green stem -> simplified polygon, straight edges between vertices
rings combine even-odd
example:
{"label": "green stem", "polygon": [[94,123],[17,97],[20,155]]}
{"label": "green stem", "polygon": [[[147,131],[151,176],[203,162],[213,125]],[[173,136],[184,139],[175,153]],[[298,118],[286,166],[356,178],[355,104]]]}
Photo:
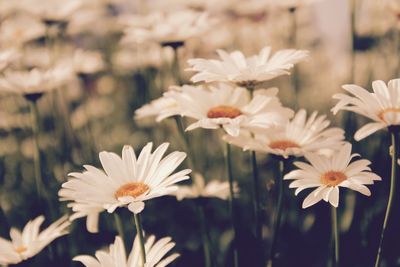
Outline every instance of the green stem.
{"label": "green stem", "polygon": [[332,234],[334,238],[335,249],[334,258],[334,267],[339,267],[339,238],[338,223],[337,212],[337,208],[331,206],[331,218]]}
{"label": "green stem", "polygon": [[123,224],[122,224],[120,216],[115,212],[113,214],[114,216],[115,226],[119,236],[121,237],[124,243],[125,243],[125,239],[124,232]]}
{"label": "green stem", "polygon": [[34,149],[33,153],[34,161],[34,170],[36,187],[38,196],[41,197],[44,192],[43,191],[42,173],[41,170],[41,162],[39,144],[39,114],[36,101],[29,101],[31,113],[31,117],[33,136],[33,141]]}
{"label": "green stem", "polygon": [[172,71],[174,75],[176,84],[179,85],[183,84],[182,83],[181,75],[180,74],[179,57],[178,52],[178,48],[176,47],[173,48],[174,56],[172,66]]}
{"label": "green stem", "polygon": [[143,232],[142,227],[141,221],[140,214],[134,214],[134,217],[137,234],[139,238],[140,247],[141,253],[141,266],[144,267],[145,267],[146,261],[146,254],[144,240]]}
{"label": "green stem", "polygon": [[277,242],[279,238],[279,232],[281,221],[282,214],[283,198],[283,179],[285,166],[285,162],[283,159],[279,161],[279,178],[277,179],[278,187],[278,193],[277,208],[274,227],[273,232],[273,236],[270,251],[270,258],[268,263],[268,267],[272,267],[275,262],[277,251]]}
{"label": "green stem", "polygon": [[398,168],[397,160],[399,157],[399,152],[398,148],[399,142],[398,129],[391,129],[391,137],[393,150],[392,161],[391,177],[390,190],[388,202],[382,228],[380,240],[375,263],[374,267],[379,267],[381,258],[382,248],[389,218],[391,214],[394,201],[396,193],[396,184]]}
{"label": "green stem", "polygon": [[210,267],[212,266],[211,261],[211,250],[210,243],[208,235],[207,226],[205,217],[205,213],[204,209],[201,204],[198,204],[197,207],[199,218],[201,226],[201,232],[203,244],[203,248],[205,264],[205,267]]}
{"label": "green stem", "polygon": [[188,153],[187,152],[188,167],[193,170],[195,170],[194,167],[194,162],[193,158],[194,154],[191,148],[189,138],[186,132],[185,133],[185,128],[182,117],[180,116],[174,116],[174,117],[179,134],[184,143],[185,149]]}
{"label": "green stem", "polygon": [[253,178],[253,186],[254,190],[253,199],[254,210],[255,220],[255,235],[259,242],[262,242],[262,223],[260,213],[260,190],[259,186],[260,186],[258,170],[257,164],[256,153],[257,152],[253,151],[251,153],[252,168]]}
{"label": "green stem", "polygon": [[233,240],[233,261],[234,267],[238,267],[238,261],[237,240],[237,226],[236,222],[235,205],[234,185],[234,181],[232,167],[231,151],[231,147],[229,143],[227,143],[226,146],[226,165],[229,183],[230,197],[230,198],[231,220],[233,228],[233,235],[234,233]]}

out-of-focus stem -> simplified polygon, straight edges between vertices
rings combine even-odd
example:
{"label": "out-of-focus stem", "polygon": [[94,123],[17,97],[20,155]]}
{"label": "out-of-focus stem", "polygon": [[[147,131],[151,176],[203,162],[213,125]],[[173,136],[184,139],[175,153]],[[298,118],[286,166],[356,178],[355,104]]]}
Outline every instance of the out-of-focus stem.
{"label": "out-of-focus stem", "polygon": [[331,221],[332,233],[334,241],[334,249],[335,247],[334,254],[334,267],[339,267],[339,238],[338,223],[337,212],[337,208],[336,208],[332,206],[331,209]]}
{"label": "out-of-focus stem", "polygon": [[253,178],[253,186],[254,190],[253,199],[254,210],[255,220],[255,235],[259,242],[262,242],[262,223],[260,213],[260,188],[258,169],[257,165],[256,152],[252,150],[251,155],[252,168]]}
{"label": "out-of-focus stem", "polygon": [[119,236],[120,236],[124,243],[125,243],[125,239],[124,232],[123,224],[122,224],[120,216],[115,212],[114,211],[114,216],[115,226]]}
{"label": "out-of-focus stem", "polygon": [[205,212],[203,206],[197,202],[197,206],[198,214],[201,226],[201,232],[203,244],[203,248],[204,258],[205,267],[210,267],[212,266],[211,261],[212,263],[211,251],[210,242],[208,234],[206,219]]}
{"label": "out-of-focus stem", "polygon": [[43,183],[42,181],[41,162],[39,144],[39,114],[36,101],[28,101],[30,106],[31,120],[32,124],[33,138],[33,148],[34,166],[34,170],[36,187],[38,196],[41,197],[43,194]]}
{"label": "out-of-focus stem", "polygon": [[233,172],[232,170],[231,147],[229,143],[227,143],[226,146],[226,154],[225,156],[227,172],[229,182],[230,198],[231,219],[233,228],[233,235],[234,233],[233,242],[233,265],[234,267],[238,267],[238,260],[237,239],[237,233],[236,214],[235,210],[236,206],[235,204],[234,183]]}
{"label": "out-of-focus stem", "polygon": [[396,127],[395,129],[390,129],[393,150],[392,161],[391,177],[390,190],[388,202],[385,215],[381,233],[379,245],[378,249],[375,263],[375,267],[379,267],[380,265],[382,249],[383,244],[388,222],[392,212],[392,208],[394,201],[396,193],[396,186],[397,180],[398,166],[397,161],[399,157],[399,131]]}
{"label": "out-of-focus stem", "polygon": [[182,117],[180,116],[174,116],[174,117],[178,131],[184,143],[185,148],[187,152],[188,166],[190,169],[195,170],[194,162],[193,157],[194,159],[194,153],[190,145],[189,138],[186,132],[185,133],[185,128]]}
{"label": "out-of-focus stem", "polygon": [[279,239],[279,233],[281,221],[282,214],[283,198],[284,193],[283,186],[283,180],[285,165],[285,161],[286,160],[282,159],[279,162],[279,172],[280,174],[277,180],[278,186],[278,192],[277,209],[275,218],[275,222],[273,232],[273,236],[270,250],[270,254],[268,263],[268,267],[272,267],[274,265],[276,256],[277,247],[277,243]]}

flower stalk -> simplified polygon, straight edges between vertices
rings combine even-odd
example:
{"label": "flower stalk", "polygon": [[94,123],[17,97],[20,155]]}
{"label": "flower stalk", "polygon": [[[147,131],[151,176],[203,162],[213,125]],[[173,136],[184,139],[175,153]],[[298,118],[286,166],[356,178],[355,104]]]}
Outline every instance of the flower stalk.
{"label": "flower stalk", "polygon": [[235,203],[234,186],[234,182],[232,166],[231,146],[228,142],[226,145],[226,156],[225,156],[227,172],[229,182],[230,200],[231,218],[233,229],[233,265],[234,267],[238,267],[238,261],[237,240],[237,227],[236,220]]}
{"label": "flower stalk", "polygon": [[393,150],[392,159],[391,175],[390,190],[388,202],[386,209],[384,220],[381,233],[377,254],[374,267],[379,267],[381,260],[382,249],[389,219],[391,215],[395,196],[397,194],[396,189],[397,183],[398,167],[397,160],[399,157],[399,148],[398,150],[399,142],[399,130],[396,128],[388,128],[391,134],[391,138]]}
{"label": "flower stalk", "polygon": [[144,237],[142,227],[140,214],[136,214],[135,212],[134,217],[134,218],[136,229],[137,234],[139,238],[140,249],[141,253],[141,266],[144,267],[145,267],[146,263],[146,253],[145,248]]}
{"label": "flower stalk", "polygon": [[204,266],[207,267],[211,267],[212,265],[211,261],[212,263],[211,251],[210,242],[208,234],[205,213],[204,208],[201,203],[197,203],[197,209],[200,222],[202,239],[203,243],[204,262]]}
{"label": "flower stalk", "polygon": [[337,210],[338,209],[333,206],[331,206],[331,221],[332,233],[334,241],[334,261],[333,259],[334,265],[332,266],[336,267],[339,267],[339,234],[338,225]]}
{"label": "flower stalk", "polygon": [[33,137],[33,149],[34,167],[35,181],[37,193],[40,198],[43,194],[43,184],[42,180],[41,161],[40,155],[39,140],[39,114],[36,101],[28,101],[30,106],[31,121],[32,125]]}
{"label": "flower stalk", "polygon": [[277,244],[279,237],[279,232],[281,221],[282,214],[283,198],[284,191],[283,190],[283,180],[285,165],[285,161],[286,160],[282,159],[279,162],[279,176],[277,180],[278,184],[278,190],[277,209],[275,218],[275,222],[273,232],[273,236],[270,250],[270,254],[268,263],[268,267],[272,267],[274,265],[276,257],[277,251]]}
{"label": "flower stalk", "polygon": [[125,243],[124,229],[122,224],[120,216],[115,212],[113,213],[114,217],[115,226],[119,236],[120,236],[123,242]]}
{"label": "flower stalk", "polygon": [[253,197],[253,201],[255,220],[255,235],[259,242],[262,242],[262,224],[260,210],[260,197],[259,176],[257,164],[256,153],[255,151],[252,151],[251,154],[252,169],[253,179],[253,188],[254,192]]}

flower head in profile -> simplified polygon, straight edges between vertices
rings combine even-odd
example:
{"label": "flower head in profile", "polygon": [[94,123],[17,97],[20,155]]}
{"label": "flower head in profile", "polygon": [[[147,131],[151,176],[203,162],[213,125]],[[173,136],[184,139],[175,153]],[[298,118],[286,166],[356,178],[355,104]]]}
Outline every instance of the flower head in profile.
{"label": "flower head in profile", "polygon": [[[22,15],[12,16],[2,21],[0,28],[0,41],[3,46],[10,47],[16,47],[24,45],[26,43],[44,36],[46,32],[45,25],[39,20],[30,16]],[[29,27],[26,26],[29,25]]]}
{"label": "flower head in profile", "polygon": [[306,153],[305,158],[311,163],[295,162],[295,166],[299,168],[285,175],[284,180],[295,180],[288,186],[291,188],[296,188],[295,195],[308,188],[315,188],[305,199],[302,206],[306,208],[311,206],[322,200],[329,202],[333,207],[338,207],[339,201],[339,187],[345,187],[361,193],[367,196],[371,195],[370,190],[365,186],[381,180],[379,176],[372,172],[369,166],[371,162],[365,159],[357,160],[351,162],[354,157],[359,156],[358,154],[351,154],[352,145],[349,142],[342,146],[338,152],[330,157],[323,156],[313,153]]}
{"label": "flower head in profile", "polygon": [[[223,200],[227,200],[230,195],[229,186],[229,182],[225,181],[212,180],[206,183],[205,179],[202,175],[198,173],[194,173],[192,176],[193,180],[193,184],[189,186],[185,185],[179,186],[178,190],[173,193],[179,201],[185,199],[208,198],[218,198]],[[239,191],[237,184],[234,184],[234,191],[237,192]]]}
{"label": "flower head in profile", "polygon": [[23,96],[36,95],[41,95],[58,87],[63,85],[73,77],[72,67],[63,63],[52,68],[44,70],[38,69],[33,69],[29,71],[5,71],[4,76],[0,78],[0,91],[5,91],[25,95]]}
{"label": "flower head in profile", "polygon": [[326,119],[325,115],[318,116],[317,112],[313,112],[308,118],[305,110],[301,110],[296,113],[295,117],[284,125],[263,131],[255,132],[254,134],[246,133],[238,137],[228,136],[224,136],[224,140],[230,143],[241,147],[245,150],[250,150],[274,154],[286,158],[290,156],[298,157],[303,155],[307,152],[317,152],[326,149],[334,149],[343,143],[344,137],[344,131],[339,128],[328,128],[330,121]]}
{"label": "flower head in profile", "polygon": [[86,217],[86,227],[88,232],[93,233],[98,233],[99,217],[100,213],[104,210],[103,206],[97,203],[83,202],[84,201],[79,202],[75,202],[73,197],[69,189],[62,188],[59,192],[60,201],[70,201],[67,206],[72,209],[73,213],[69,218],[70,222],[80,218]]}
{"label": "flower head in profile", "polygon": [[[114,243],[109,246],[109,251],[97,251],[94,257],[87,255],[82,255],[74,257],[72,260],[80,262],[87,267],[137,267],[142,266],[141,259],[141,255],[139,239],[138,237],[135,238],[132,249],[127,258],[124,244],[120,236],[116,236]],[[174,253],[168,256],[166,256],[175,245],[175,244],[169,236],[156,241],[155,236],[150,236],[145,243],[146,257],[146,267],[163,267],[167,266],[177,258],[179,257],[179,253]]]}
{"label": "flower head in profile", "polygon": [[183,42],[190,38],[197,36],[208,30],[213,23],[213,20],[205,13],[188,10],[178,10],[180,11],[168,12],[154,12],[144,16],[127,17],[125,24],[123,19],[122,23],[127,25],[124,36],[121,43],[127,44],[149,41],[157,42],[163,45],[167,45],[175,43]]}
{"label": "flower head in profile", "polygon": [[70,223],[68,220],[67,215],[61,218],[42,231],[39,230],[44,220],[44,216],[39,216],[33,220],[29,221],[24,228],[22,232],[15,228],[11,228],[10,233],[11,241],[5,239],[0,237],[0,265],[17,264],[30,258],[35,256],[54,240],[64,235],[68,234],[67,228],[69,227]]}
{"label": "flower head in profile", "polygon": [[168,93],[165,93],[162,97],[158,98],[143,106],[135,111],[135,119],[139,120],[150,117],[155,117],[156,121],[159,122],[167,118],[178,115],[181,113],[176,101],[174,98],[170,97]]}
{"label": "flower head in profile", "polygon": [[177,189],[176,183],[188,179],[188,175],[192,170],[186,169],[172,174],[175,170],[182,162],[187,155],[183,152],[173,152],[164,158],[163,157],[169,145],[168,143],[161,144],[152,154],[152,143],[148,143],[142,150],[137,158],[132,146],[124,146],[122,153],[122,158],[115,153],[103,151],[98,155],[105,172],[90,165],[84,165],[86,170],[81,173],[69,173],[70,179],[62,185],[62,198],[66,200],[72,200],[78,203],[91,204],[95,207],[102,207],[111,213],[118,207],[127,206],[130,211],[134,213],[140,213],[144,208],[144,202],[151,199],[170,194]]}
{"label": "flower head in profile", "polygon": [[19,58],[20,54],[14,49],[8,49],[6,50],[0,51],[0,71],[2,71],[8,67],[16,58]]}
{"label": "flower head in profile", "polygon": [[240,86],[249,87],[253,87],[258,84],[282,75],[290,74],[290,69],[297,63],[308,57],[308,52],[303,50],[288,49],[279,51],[271,56],[271,47],[264,47],[258,55],[254,55],[250,57],[246,57],[242,52],[236,51],[229,53],[223,50],[217,50],[220,60],[213,59],[209,60],[200,58],[187,60],[190,67],[187,71],[193,71],[197,72],[191,79],[192,82],[210,82],[221,81],[234,83]]}
{"label": "flower head in profile", "polygon": [[79,49],[75,51],[73,58],[73,66],[74,70],[76,73],[85,75],[92,74],[102,71],[105,68],[104,63],[102,56],[99,52],[91,51],[87,51]]}
{"label": "flower head in profile", "polygon": [[215,87],[193,86],[185,85],[181,87],[181,91],[170,92],[169,96],[175,100],[178,106],[181,115],[195,119],[196,121],[188,126],[186,130],[193,130],[197,128],[213,129],[217,129],[221,127],[230,135],[237,136],[242,129],[263,129],[284,123],[293,115],[293,111],[283,107],[277,97],[278,89],[276,88],[256,90],[252,98],[246,89],[228,84],[222,83]]}
{"label": "flower head in profile", "polygon": [[351,111],[366,117],[374,121],[365,125],[356,132],[354,138],[358,141],[374,133],[379,130],[387,127],[400,125],[400,79],[393,79],[386,85],[383,81],[377,80],[372,83],[373,92],[370,92],[363,88],[356,85],[344,85],[343,88],[354,96],[350,96],[345,94],[335,94],[332,98],[340,100],[331,111],[335,114],[340,110],[344,110]]}
{"label": "flower head in profile", "polygon": [[70,0],[66,1],[60,0],[25,0],[25,4],[24,7],[26,11],[36,16],[42,20],[46,22],[68,22],[70,17],[76,10],[80,8],[84,1],[81,0]]}

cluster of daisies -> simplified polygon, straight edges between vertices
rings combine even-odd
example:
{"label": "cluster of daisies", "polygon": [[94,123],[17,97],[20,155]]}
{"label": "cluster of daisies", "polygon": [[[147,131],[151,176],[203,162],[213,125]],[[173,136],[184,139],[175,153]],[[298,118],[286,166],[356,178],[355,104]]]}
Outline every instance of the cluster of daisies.
{"label": "cluster of daisies", "polygon": [[[159,121],[170,118],[188,118],[191,122],[186,127],[186,131],[202,128],[222,131],[221,141],[255,152],[276,155],[282,162],[292,158],[299,159],[293,164],[298,168],[284,175],[284,180],[295,180],[288,186],[296,189],[295,194],[310,188],[316,188],[304,199],[303,208],[309,207],[322,200],[329,202],[334,208],[339,206],[339,187],[345,187],[367,195],[372,194],[366,186],[382,179],[371,171],[369,160],[355,158],[360,155],[351,153],[352,145],[344,140],[344,130],[334,127],[329,127],[330,123],[325,116],[314,112],[309,115],[302,108],[296,112],[281,105],[277,88],[262,88],[263,82],[285,74],[297,63],[308,57],[308,52],[297,50],[282,50],[271,55],[271,48],[266,47],[257,55],[247,58],[239,51],[232,52],[218,51],[220,59],[190,59],[188,71],[196,71],[191,81],[203,83],[199,85],[172,86],[161,98],[155,100],[136,111],[137,119],[153,116]],[[22,233],[13,228],[10,234],[12,241],[0,239],[0,264],[15,264],[34,256],[55,239],[68,233],[67,229],[73,219],[87,217],[87,230],[97,233],[99,213],[106,211],[111,214],[118,208],[128,208],[136,217],[144,210],[146,201],[166,195],[175,195],[179,199],[187,198],[210,197],[228,198],[230,187],[227,182],[212,181],[206,185],[200,173],[195,173],[193,185],[177,186],[179,182],[189,179],[190,169],[176,170],[186,157],[186,153],[176,151],[165,156],[169,143],[160,144],[153,152],[153,143],[148,143],[137,156],[132,146],[125,145],[121,155],[103,151],[99,155],[103,170],[90,165],[84,165],[85,171],[71,173],[59,192],[60,200],[67,201],[74,214],[68,218],[64,217],[40,233],[39,228],[45,218],[38,217],[27,224]],[[390,81],[388,85],[381,81],[373,82],[373,94],[355,85],[345,85],[344,89],[353,95],[338,94],[333,97],[340,100],[332,110],[336,113],[340,110],[349,110],[365,116],[375,121],[361,128],[356,134],[357,141],[384,127],[394,132],[400,122],[400,79]],[[138,232],[131,253],[127,258],[121,237],[117,236],[109,251],[96,253],[96,258],[89,256],[78,256],[73,259],[87,266],[144,266],[165,266],[178,257],[176,253],[165,257],[174,246],[169,236],[156,241],[154,236],[148,236],[144,244],[144,232]],[[308,163],[301,161],[304,156]],[[236,183],[234,191],[238,191]]]}
{"label": "cluster of daisies", "polygon": [[[169,88],[161,97],[135,111],[136,120],[152,117],[158,122],[169,119],[174,120],[182,128],[181,137],[186,141],[185,132],[201,128],[219,131],[221,142],[227,145],[228,180],[224,181],[205,179],[190,155],[190,142],[186,142],[187,152],[175,151],[166,155],[169,144],[164,143],[153,149],[153,143],[149,143],[137,154],[132,146],[124,145],[121,155],[105,151],[98,153],[102,169],[89,165],[84,165],[84,171],[71,173],[58,193],[60,201],[65,201],[73,213],[69,216],[63,216],[41,231],[44,217],[40,216],[28,222],[22,231],[12,228],[10,232],[11,241],[0,237],[0,265],[17,264],[35,256],[56,239],[69,233],[69,227],[75,219],[86,218],[87,230],[93,234],[99,231],[99,216],[101,212],[115,213],[117,209],[127,208],[135,217],[136,235],[130,252],[127,256],[122,232],[117,235],[107,251],[97,251],[95,256],[79,255],[72,259],[90,267],[96,266],[119,267],[164,267],[176,260],[180,254],[171,252],[175,245],[170,236],[159,239],[143,230],[140,214],[145,213],[146,201],[172,194],[178,199],[218,198],[224,200],[230,199],[232,215],[240,189],[232,175],[231,146],[236,146],[252,153],[254,185],[259,190],[267,189],[257,181],[257,153],[272,155],[293,170],[283,174],[283,180],[292,180],[288,188],[295,188],[295,196],[304,190],[313,189],[303,201],[302,208],[307,208],[323,200],[336,209],[339,205],[339,187],[345,187],[369,196],[371,192],[367,186],[381,180],[370,168],[371,161],[357,158],[361,155],[352,153],[352,145],[344,139],[344,130],[337,127],[330,127],[330,120],[314,111],[309,115],[304,109],[294,110],[283,106],[278,96],[279,88],[264,88],[265,83],[283,75],[289,75],[296,64],[308,58],[310,53],[302,50],[288,49],[272,52],[272,48],[268,46],[255,55],[247,57],[240,51],[217,50],[218,59],[197,58],[188,60],[188,72],[194,73],[189,84],[178,84]],[[107,67],[98,55],[77,50],[72,59],[59,61],[46,68],[28,68],[17,71],[13,68],[19,56],[15,49],[8,49],[0,52],[0,89],[7,92],[20,93],[32,104],[32,113],[36,108],[36,102],[48,91],[54,90],[65,85],[76,75],[85,83],[90,83],[90,75],[101,71]],[[386,127],[397,141],[400,121],[400,79],[394,79],[387,84],[381,81],[372,82],[373,92],[355,85],[343,85],[344,90],[353,95],[337,94],[333,98],[339,100],[332,110],[335,114],[341,110],[351,111],[373,120],[357,131],[354,138],[358,141]],[[216,23],[204,13],[195,12],[189,13],[183,12],[179,16],[154,13],[150,16],[127,17],[120,20],[124,27],[121,43],[125,45],[140,42],[154,42],[163,47],[171,47],[178,58],[177,50],[190,38],[201,34]],[[49,34],[55,25],[59,31],[74,31],[69,26],[78,23],[75,29],[83,27],[72,14],[84,5],[82,1],[76,0],[60,7],[60,1],[41,3],[34,0],[24,0],[22,4],[8,7],[10,13],[25,6],[36,7],[25,11],[40,19],[41,23],[35,31],[20,29],[13,31],[10,38],[20,46],[42,37],[52,38]],[[36,144],[35,168],[36,182],[41,184],[40,155]],[[187,156],[189,168],[178,170]],[[393,142],[394,150],[393,159],[398,157],[398,144]],[[269,255],[272,265],[276,256],[275,247]],[[261,205],[255,192],[256,214]],[[181,81],[177,68],[170,73],[177,76],[176,81]],[[274,229],[279,230],[279,216]],[[256,229],[256,233],[263,239],[262,232]],[[256,221],[257,228],[264,222]],[[196,0],[191,5],[200,5]]]}

